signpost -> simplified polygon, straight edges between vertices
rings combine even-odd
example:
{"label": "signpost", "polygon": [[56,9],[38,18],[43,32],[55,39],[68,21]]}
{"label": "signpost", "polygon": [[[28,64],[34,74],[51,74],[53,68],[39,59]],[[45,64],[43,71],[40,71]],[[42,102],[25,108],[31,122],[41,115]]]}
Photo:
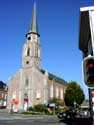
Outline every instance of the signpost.
{"label": "signpost", "polygon": [[55,116],[55,110],[56,104],[55,103],[51,103],[50,102],[49,107],[53,108],[53,113]]}

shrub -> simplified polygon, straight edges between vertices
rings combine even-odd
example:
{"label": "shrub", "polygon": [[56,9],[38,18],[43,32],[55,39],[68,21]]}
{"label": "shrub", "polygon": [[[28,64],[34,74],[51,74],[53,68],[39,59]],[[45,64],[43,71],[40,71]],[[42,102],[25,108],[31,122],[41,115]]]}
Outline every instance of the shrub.
{"label": "shrub", "polygon": [[35,105],[34,107],[29,107],[28,110],[29,111],[42,112],[43,112],[47,113],[48,111],[48,109],[45,105],[41,104],[37,104],[39,105]]}
{"label": "shrub", "polygon": [[29,111],[33,111],[34,110],[33,107],[29,107],[28,110]]}
{"label": "shrub", "polygon": [[48,110],[46,106],[42,104],[37,104],[39,105],[35,105],[34,108],[36,111],[43,112],[47,113]]}

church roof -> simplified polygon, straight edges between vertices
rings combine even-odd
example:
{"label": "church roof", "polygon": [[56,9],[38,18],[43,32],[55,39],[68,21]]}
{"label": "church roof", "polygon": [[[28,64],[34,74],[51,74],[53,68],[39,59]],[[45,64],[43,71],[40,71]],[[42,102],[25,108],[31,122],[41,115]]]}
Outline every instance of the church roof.
{"label": "church roof", "polygon": [[[66,85],[68,85],[68,82],[67,82],[63,79],[53,74],[48,72],[48,76],[49,80],[55,80],[55,82]],[[44,74],[45,74],[46,71],[42,69],[41,68],[41,73]]]}

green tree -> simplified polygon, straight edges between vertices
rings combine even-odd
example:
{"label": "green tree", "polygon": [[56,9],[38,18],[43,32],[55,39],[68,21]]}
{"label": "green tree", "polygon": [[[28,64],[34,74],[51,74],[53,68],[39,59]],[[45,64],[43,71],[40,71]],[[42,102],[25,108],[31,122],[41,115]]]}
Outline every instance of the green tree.
{"label": "green tree", "polygon": [[66,106],[69,106],[74,107],[74,105],[79,106],[81,103],[82,105],[83,100],[84,102],[85,97],[84,93],[81,87],[80,88],[80,84],[79,86],[76,81],[71,81],[68,86],[65,93],[65,98],[64,98]]}
{"label": "green tree", "polygon": [[55,98],[48,100],[48,103],[55,103],[57,107],[58,106],[63,106],[64,104],[63,100]]}

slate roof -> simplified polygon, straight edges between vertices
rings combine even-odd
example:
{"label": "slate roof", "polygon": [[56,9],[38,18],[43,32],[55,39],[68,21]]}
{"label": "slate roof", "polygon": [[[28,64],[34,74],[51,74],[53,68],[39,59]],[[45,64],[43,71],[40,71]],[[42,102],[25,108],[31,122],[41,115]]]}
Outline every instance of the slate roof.
{"label": "slate roof", "polygon": [[[55,80],[55,82],[66,85],[67,87],[68,83],[69,82],[67,82],[63,79],[53,74],[48,72],[48,76],[49,80]],[[43,75],[46,71],[42,69],[40,70]]]}

